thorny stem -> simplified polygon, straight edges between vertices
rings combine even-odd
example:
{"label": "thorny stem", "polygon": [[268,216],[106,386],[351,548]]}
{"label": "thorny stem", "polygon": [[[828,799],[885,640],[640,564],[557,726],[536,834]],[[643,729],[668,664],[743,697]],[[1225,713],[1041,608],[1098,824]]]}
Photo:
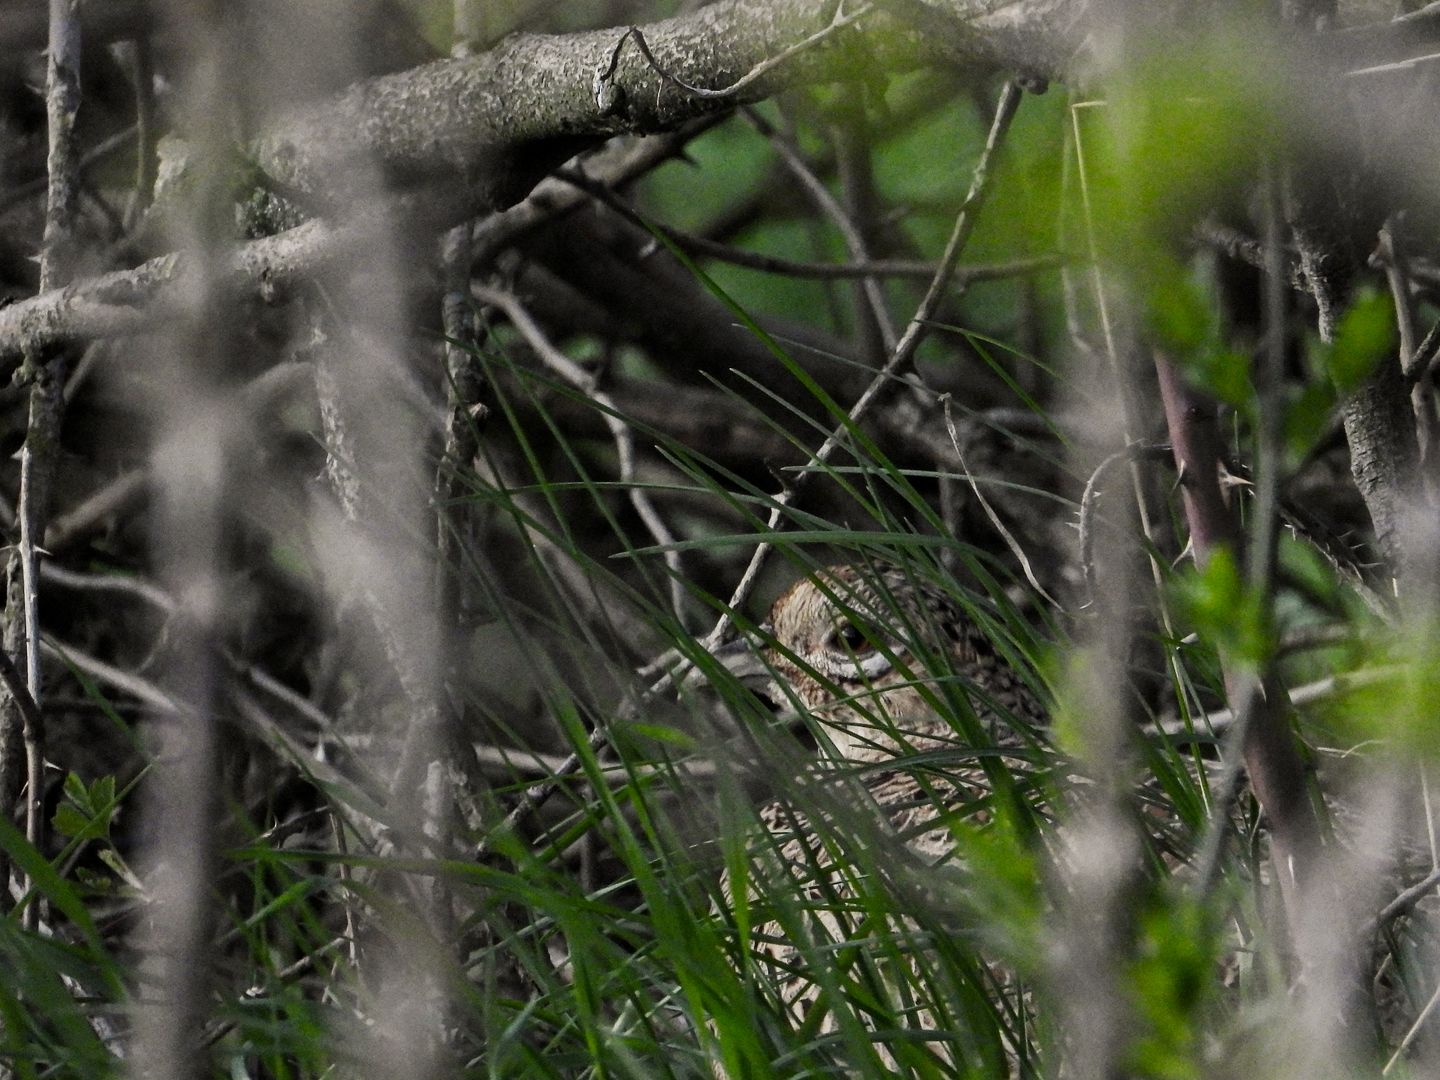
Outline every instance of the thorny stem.
{"label": "thorny stem", "polygon": [[[1223,656],[1224,680],[1237,723],[1227,740],[1226,769],[1214,804],[1210,835],[1203,846],[1198,886],[1203,893],[1213,885],[1241,758],[1256,795],[1271,822],[1274,863],[1292,926],[1297,915],[1296,889],[1319,839],[1318,823],[1309,802],[1304,767],[1289,730],[1289,700],[1282,686],[1263,668],[1247,667],[1243,657]],[[1188,385],[1170,359],[1156,352],[1155,365],[1196,563],[1203,567],[1221,548],[1240,554],[1240,532],[1219,484],[1221,448],[1214,404]],[[1248,555],[1248,581],[1268,613],[1273,593],[1278,523],[1279,479],[1283,447],[1283,380],[1286,284],[1281,258],[1275,257],[1268,266],[1264,286],[1266,343],[1255,378],[1258,403],[1253,530]],[[1281,221],[1276,180],[1265,178],[1267,250],[1278,253]]]}
{"label": "thorny stem", "polygon": [[[65,363],[62,355],[34,368],[26,440],[21,456],[21,477],[19,510],[20,534],[18,550],[23,598],[22,619],[24,638],[25,682],[36,708],[22,713],[27,769],[26,829],[27,840],[38,850],[44,850],[43,765],[45,744],[43,714],[38,707],[41,697],[38,547],[45,530],[47,507],[59,449],[60,427],[63,413],[62,390]],[[36,905],[26,909],[27,924],[39,917]]]}
{"label": "thorny stem", "polygon": [[[26,438],[21,453],[18,560],[22,600],[20,612],[6,611],[7,620],[19,620],[24,652],[24,679],[31,708],[19,702],[26,759],[26,836],[32,847],[44,851],[43,783],[44,725],[39,703],[41,696],[38,557],[37,546],[44,533],[46,509],[57,455],[62,411],[64,354],[48,351],[28,350],[24,366],[32,377]],[[39,284],[43,294],[69,282],[76,252],[75,231],[79,194],[79,162],[74,129],[80,102],[81,43],[78,0],[50,0],[46,98],[48,134],[46,215]],[[38,905],[29,905],[23,915],[24,926],[34,930],[39,917]],[[5,635],[12,642],[17,634]]]}

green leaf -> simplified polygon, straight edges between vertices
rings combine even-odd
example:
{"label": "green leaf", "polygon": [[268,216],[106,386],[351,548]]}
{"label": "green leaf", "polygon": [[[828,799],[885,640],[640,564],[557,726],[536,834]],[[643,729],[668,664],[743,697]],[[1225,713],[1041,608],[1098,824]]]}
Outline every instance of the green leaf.
{"label": "green leaf", "polygon": [[115,782],[113,776],[100,778],[88,788],[76,774],[69,773],[64,783],[65,801],[58,806],[52,821],[57,832],[66,837],[86,840],[107,838],[115,810]]}
{"label": "green leaf", "polygon": [[1329,428],[1337,398],[1335,386],[1328,382],[1316,380],[1308,383],[1285,409],[1284,426],[1286,444],[1293,457],[1300,458],[1308,453],[1325,434]]}
{"label": "green leaf", "polygon": [[1193,356],[1187,366],[1199,386],[1221,401],[1234,406],[1243,408],[1249,405],[1253,397],[1253,387],[1251,381],[1251,360],[1246,354],[1231,349],[1216,348],[1205,350]]}
{"label": "green leaf", "polygon": [[1149,309],[1152,327],[1160,343],[1168,349],[1182,356],[1200,351],[1213,340],[1215,328],[1213,306],[1196,283],[1186,276],[1176,273],[1151,293]]}
{"label": "green leaf", "polygon": [[89,829],[91,823],[90,818],[83,814],[71,803],[62,803],[57,808],[52,820],[53,827],[59,835],[69,838],[79,837]]}
{"label": "green leaf", "polygon": [[103,809],[109,808],[114,804],[116,797],[116,782],[113,774],[99,778],[91,786],[90,790],[92,806]]}
{"label": "green leaf", "polygon": [[1144,1022],[1143,1033],[1130,1047],[1131,1066],[1138,1075],[1167,1080],[1190,1080],[1204,1075],[1199,1062],[1200,1027],[1197,1022],[1207,1001],[1212,997],[1213,975],[1218,960],[1213,927],[1205,910],[1177,896],[1145,913],[1140,920],[1137,954],[1130,971],[1129,985],[1139,1015]]}
{"label": "green leaf", "polygon": [[1176,586],[1180,606],[1202,639],[1234,657],[1250,664],[1259,665],[1269,655],[1271,643],[1263,606],[1258,596],[1245,583],[1233,553],[1226,547],[1213,552],[1204,568],[1178,578]]}
{"label": "green leaf", "polygon": [[25,836],[4,816],[0,814],[0,846],[30,879],[34,886],[54,904],[74,925],[97,953],[103,952],[100,936],[87,908],[68,882],[60,876],[45,857],[28,842]]}
{"label": "green leaf", "polygon": [[67,773],[63,786],[63,792],[66,799],[72,804],[83,811],[90,811],[89,793],[82,779],[75,772]]}
{"label": "green leaf", "polygon": [[627,730],[634,734],[644,736],[665,744],[688,748],[696,745],[693,737],[686,733],[670,726],[646,723],[634,723],[627,726]]}
{"label": "green leaf", "polygon": [[1323,354],[1326,370],[1338,391],[1343,394],[1353,391],[1363,383],[1381,360],[1394,352],[1397,339],[1396,317],[1391,297],[1370,287],[1361,291],[1339,321],[1334,342]]}

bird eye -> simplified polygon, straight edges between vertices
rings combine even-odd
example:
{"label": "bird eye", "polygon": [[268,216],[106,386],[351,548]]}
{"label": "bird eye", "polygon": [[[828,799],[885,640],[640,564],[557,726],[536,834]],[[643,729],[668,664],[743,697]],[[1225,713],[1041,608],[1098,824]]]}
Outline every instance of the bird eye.
{"label": "bird eye", "polygon": [[852,622],[845,622],[837,628],[833,636],[834,640],[838,640],[848,651],[855,652],[871,648],[867,635],[861,628]]}

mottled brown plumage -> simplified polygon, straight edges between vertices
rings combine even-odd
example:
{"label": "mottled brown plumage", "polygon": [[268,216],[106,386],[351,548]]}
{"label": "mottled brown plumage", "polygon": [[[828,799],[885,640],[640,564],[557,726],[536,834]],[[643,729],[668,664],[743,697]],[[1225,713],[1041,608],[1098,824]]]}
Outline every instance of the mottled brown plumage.
{"label": "mottled brown plumage", "polygon": [[1000,742],[1015,743],[1017,734],[1010,721],[1039,722],[1043,714],[1028,688],[951,598],[897,568],[840,565],[798,582],[775,602],[769,619],[775,644],[764,652],[769,665],[808,710],[829,723],[836,754],[852,762],[879,762],[901,753],[955,744],[956,728],[937,714],[936,705],[946,699],[945,686],[964,690],[983,725]]}
{"label": "mottled brown plumage", "polygon": [[[820,746],[809,772],[787,795],[762,808],[760,818],[769,835],[751,870],[760,880],[747,889],[753,899],[791,895],[800,902],[784,918],[761,916],[753,955],[781,987],[783,1007],[797,1025],[810,1023],[822,1034],[839,1030],[807,959],[843,943],[884,939],[873,961],[909,1031],[936,1030],[945,1026],[913,991],[916,965],[895,958],[926,944],[913,919],[898,917],[879,927],[862,910],[861,896],[875,887],[872,876],[920,904],[955,849],[951,817],[974,817],[974,805],[988,787],[984,770],[965,750],[1018,746],[1024,729],[1041,723],[1044,711],[1026,685],[952,599],[896,568],[841,565],[798,582],[775,603],[769,620],[773,641],[760,655],[775,681],[777,696],[789,698],[818,721]],[[928,1047],[939,1059],[952,1060],[950,1048],[938,1039]],[[965,711],[967,701],[975,721],[965,726],[946,717]],[[988,747],[968,747],[967,730]],[[882,1049],[881,1059],[895,1065],[891,1052]],[[812,1015],[819,1004],[827,1015]]]}

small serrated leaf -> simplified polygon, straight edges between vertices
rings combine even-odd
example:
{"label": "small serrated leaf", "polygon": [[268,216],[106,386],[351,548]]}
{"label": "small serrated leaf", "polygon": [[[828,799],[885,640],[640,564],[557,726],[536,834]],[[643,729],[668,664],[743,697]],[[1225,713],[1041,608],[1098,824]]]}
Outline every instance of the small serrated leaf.
{"label": "small serrated leaf", "polygon": [[90,792],[92,805],[99,809],[109,807],[115,802],[116,783],[114,775],[100,777],[91,787]]}
{"label": "small serrated leaf", "polygon": [[74,772],[70,772],[66,776],[63,787],[65,797],[73,804],[83,810],[89,809],[89,793],[83,780]]}
{"label": "small serrated leaf", "polygon": [[77,838],[86,833],[90,825],[90,817],[81,813],[72,803],[61,803],[56,809],[52,819],[53,827],[58,834],[67,838]]}

